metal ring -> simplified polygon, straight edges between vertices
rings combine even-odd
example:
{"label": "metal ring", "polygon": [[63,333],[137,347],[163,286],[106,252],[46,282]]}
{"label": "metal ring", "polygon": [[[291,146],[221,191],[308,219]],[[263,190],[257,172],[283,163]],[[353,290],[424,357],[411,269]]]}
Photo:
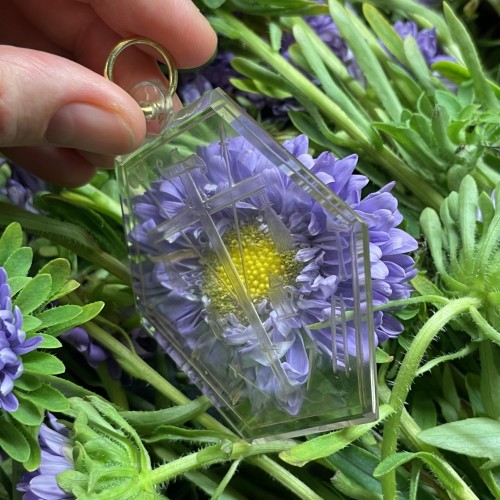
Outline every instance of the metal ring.
{"label": "metal ring", "polygon": [[175,93],[178,82],[178,73],[174,65],[172,58],[166,48],[160,44],[150,39],[138,37],[131,37],[120,42],[112,49],[107,59],[104,70],[104,75],[109,81],[113,81],[113,68],[117,58],[122,51],[133,45],[140,44],[149,46],[153,48],[162,55],[163,61],[167,67],[169,84],[168,92],[168,96],[172,97]]}

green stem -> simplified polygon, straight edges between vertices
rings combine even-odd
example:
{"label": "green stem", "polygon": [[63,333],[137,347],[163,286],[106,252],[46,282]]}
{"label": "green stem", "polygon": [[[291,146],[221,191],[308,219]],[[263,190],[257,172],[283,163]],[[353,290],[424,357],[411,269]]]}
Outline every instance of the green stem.
{"label": "green stem", "polygon": [[273,441],[264,443],[250,444],[243,441],[232,443],[230,452],[226,453],[221,450],[221,445],[214,445],[201,450],[160,466],[148,473],[147,477],[147,481],[154,485],[166,482],[187,472],[210,466],[211,465],[232,460],[238,460],[247,457],[269,453],[278,453],[294,446],[293,442],[287,440],[285,441]]}
{"label": "green stem", "polygon": [[129,410],[129,405],[127,397],[125,392],[123,386],[119,380],[114,380],[110,375],[109,370],[107,365],[101,362],[97,368],[97,372],[106,391],[108,395],[109,400],[114,404],[120,407],[125,410]]}
{"label": "green stem", "polygon": [[[479,304],[481,300],[471,297],[466,297],[451,301],[432,316],[427,321],[416,335],[401,365],[390,396],[389,403],[396,411],[385,423],[382,445],[382,460],[396,452],[398,433],[405,402],[419,365],[428,347],[434,338],[447,323],[458,315]],[[385,500],[393,500],[396,496],[396,472],[392,471],[382,476],[382,487]],[[447,472],[451,478],[459,484],[461,489],[468,494],[467,498],[476,498],[474,494],[452,467],[448,465]]]}
{"label": "green stem", "polygon": [[120,204],[97,188],[91,184],[87,184],[78,188],[74,188],[70,191],[63,191],[60,195],[64,198],[82,205],[108,216],[121,225],[123,222],[122,212]]}

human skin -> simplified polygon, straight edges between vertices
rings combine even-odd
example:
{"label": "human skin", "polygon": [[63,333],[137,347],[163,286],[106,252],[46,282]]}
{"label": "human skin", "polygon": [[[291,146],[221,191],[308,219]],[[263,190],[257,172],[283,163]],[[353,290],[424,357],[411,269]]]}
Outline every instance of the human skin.
{"label": "human skin", "polygon": [[122,39],[134,36],[151,38],[168,49],[177,68],[195,68],[207,62],[216,50],[216,35],[205,18],[190,0],[23,0],[0,0],[0,153],[49,182],[70,187],[81,185],[91,179],[98,167],[112,168],[114,156],[132,151],[142,143],[146,130],[144,115],[136,102],[125,90],[142,81],[164,79],[150,50],[137,46],[129,48],[120,55],[113,73],[114,83],[103,78],[105,62],[112,48]]}

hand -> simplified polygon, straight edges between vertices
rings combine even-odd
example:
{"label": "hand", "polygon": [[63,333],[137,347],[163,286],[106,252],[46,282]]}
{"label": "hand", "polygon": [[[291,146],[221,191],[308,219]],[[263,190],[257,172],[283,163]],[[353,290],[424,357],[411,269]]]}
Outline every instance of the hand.
{"label": "hand", "polygon": [[0,0],[0,44],[0,66],[0,151],[10,159],[48,181],[59,185],[76,186],[85,183],[94,175],[96,167],[113,167],[113,155],[127,153],[142,144],[145,133],[145,119],[139,106],[123,88],[130,88],[141,81],[163,79],[152,54],[135,46],[127,49],[119,57],[114,70],[115,83],[107,81],[102,75],[106,59],[113,46],[122,39],[135,35],[150,38],[168,48],[177,68],[200,66],[212,56],[216,48],[216,36],[209,24],[190,0],[30,0]]}

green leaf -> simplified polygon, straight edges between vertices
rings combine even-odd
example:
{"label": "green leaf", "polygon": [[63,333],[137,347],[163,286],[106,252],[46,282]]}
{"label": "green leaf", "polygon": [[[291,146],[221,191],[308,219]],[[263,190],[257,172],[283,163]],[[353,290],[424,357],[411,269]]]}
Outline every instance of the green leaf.
{"label": "green leaf", "polygon": [[373,477],[373,471],[379,462],[379,458],[367,451],[355,445],[352,445],[330,456],[326,459],[336,470],[340,470],[348,479],[359,486],[364,487],[371,496],[366,496],[366,498],[373,498],[382,499],[381,483]]}
{"label": "green leaf", "polygon": [[0,448],[12,458],[17,461],[22,463],[28,460],[30,453],[30,446],[27,439],[14,423],[14,422],[8,413],[0,413]]}
{"label": "green leaf", "polygon": [[483,402],[481,397],[480,388],[480,377],[473,373],[467,373],[465,377],[465,385],[468,397],[468,399],[473,411],[473,415],[477,417],[486,415],[486,413]]}
{"label": "green leaf", "polygon": [[173,426],[161,425],[152,432],[142,439],[144,442],[151,443],[163,441],[187,441],[197,443],[213,443],[223,441],[233,437],[232,434],[209,430],[187,429]]}
{"label": "green leaf", "polygon": [[51,297],[51,300],[57,300],[72,292],[81,286],[80,285],[77,281],[71,279],[64,284],[55,295]]}
{"label": "green leaf", "polygon": [[370,430],[394,412],[391,406],[385,404],[380,406],[379,411],[379,419],[373,422],[353,426],[329,433],[300,444],[280,453],[280,458],[289,464],[301,467],[311,461],[326,457],[344,448]]}
{"label": "green leaf", "polygon": [[500,419],[500,373],[499,369],[500,365],[500,347],[494,344],[487,342],[480,342],[480,363],[481,367],[480,374],[480,387],[481,397],[488,417],[495,419]]}
{"label": "green leaf", "polygon": [[67,259],[62,258],[58,258],[52,260],[42,267],[38,274],[50,274],[52,279],[51,297],[55,295],[63,286],[69,278],[71,272],[71,268],[70,264]]}
{"label": "green leaf", "polygon": [[13,252],[7,259],[3,267],[7,273],[9,278],[19,276],[25,277],[30,269],[32,263],[33,253],[32,249],[29,247],[21,247]]}
{"label": "green leaf", "polygon": [[44,417],[44,413],[42,409],[34,403],[29,400],[29,395],[21,392],[22,391],[15,390],[14,392],[20,403],[18,409],[14,412],[10,413],[11,417],[20,423],[24,425],[31,426],[39,426],[42,422]]}
{"label": "green leaf", "polygon": [[448,423],[425,430],[418,434],[418,438],[428,444],[464,455],[472,457],[481,457],[496,461],[500,461],[500,421],[488,418],[479,417],[477,418],[471,418]]}
{"label": "green leaf", "polygon": [[428,371],[429,371],[436,366],[444,362],[450,361],[464,357],[476,351],[478,347],[477,343],[472,343],[467,345],[463,348],[453,353],[448,354],[436,357],[426,363],[420,367],[417,371],[417,376],[419,376]]}
{"label": "green leaf", "polygon": [[374,472],[374,477],[380,477],[414,459],[417,458],[423,461],[433,472],[448,491],[453,492],[454,498],[471,498],[465,494],[463,486],[448,472],[449,466],[442,458],[427,452],[420,452],[416,453],[406,452],[402,452],[391,455],[382,461],[376,468]]}
{"label": "green leaf", "polygon": [[37,315],[37,319],[41,321],[43,328],[47,328],[64,323],[72,320],[82,313],[82,307],[77,305],[69,304],[65,305],[59,306],[43,311]]}
{"label": "green leaf", "polygon": [[[23,372],[22,376],[15,381],[15,387],[23,390],[28,392],[40,388],[42,385],[42,380],[36,375],[31,374]],[[24,361],[24,355],[23,358]]]}
{"label": "green leaf", "polygon": [[459,222],[462,245],[463,261],[472,265],[474,260],[477,212],[478,200],[478,193],[476,184],[474,180],[471,176],[466,176],[461,183],[459,194],[459,214],[460,218]]}
{"label": "green leaf", "polygon": [[39,319],[33,316],[29,315],[23,315],[23,330],[27,333],[34,331],[35,331],[39,328],[42,323]]}
{"label": "green leaf", "polygon": [[64,373],[65,367],[61,360],[50,354],[42,352],[35,351],[25,354],[22,358],[24,370],[25,373],[30,373],[48,375]]}
{"label": "green leaf", "polygon": [[376,363],[379,364],[383,364],[392,362],[395,358],[384,351],[384,350],[377,346],[376,351]]}
{"label": "green leaf", "polygon": [[5,263],[11,254],[22,246],[23,242],[23,235],[21,225],[17,223],[10,223],[6,228],[0,238],[0,265],[3,267]]}
{"label": "green leaf", "polygon": [[120,412],[120,415],[141,435],[145,435],[161,425],[181,425],[194,418],[202,413],[212,406],[211,402],[205,395],[199,398],[186,404],[178,405],[163,409],[154,411],[134,411]]}
{"label": "green leaf", "polygon": [[403,65],[407,66],[407,61],[403,46],[403,40],[393,27],[379,11],[372,5],[365,2],[362,6],[363,13],[370,26],[384,45]]}
{"label": "green leaf", "polygon": [[343,38],[351,49],[366,79],[374,91],[380,103],[393,120],[399,120],[402,111],[402,107],[397,97],[387,76],[384,72],[375,54],[373,49],[366,40],[364,36],[360,36],[359,26],[354,24],[355,19],[355,15],[350,12],[338,2],[329,2],[330,13]]}
{"label": "green leaf", "polygon": [[52,285],[52,280],[50,274],[37,274],[21,291],[14,302],[14,304],[20,308],[23,314],[28,314],[44,305],[50,296]]}
{"label": "green leaf", "polygon": [[33,278],[26,276],[12,276],[14,277],[10,277],[9,276],[8,283],[11,289],[11,293],[13,297],[15,295]]}
{"label": "green leaf", "polygon": [[62,196],[55,194],[46,194],[35,199],[36,206],[69,222],[76,224],[89,232],[96,240],[101,248],[119,258],[124,258],[127,254],[127,250],[125,244],[124,239],[117,234],[117,228],[109,223],[106,217],[101,215],[93,209],[86,207],[81,204],[66,200]]}
{"label": "green leaf", "polygon": [[42,343],[39,345],[39,349],[53,349],[62,347],[62,343],[55,337],[50,335],[42,334],[37,334],[37,336],[40,335],[43,339]]}
{"label": "green leaf", "polygon": [[33,471],[39,468],[41,459],[41,453],[40,446],[38,438],[39,428],[38,426],[21,426],[20,431],[27,441],[30,448],[30,454],[29,459],[23,462],[23,467],[28,471]]}
{"label": "green leaf", "polygon": [[45,334],[57,336],[58,335],[69,330],[74,327],[79,326],[91,320],[98,315],[104,306],[104,302],[99,301],[93,303],[87,304],[81,308],[81,312],[76,316],[70,320],[60,323],[49,328],[45,332]]}
{"label": "green leaf", "polygon": [[62,223],[58,220],[39,214],[32,213],[10,204],[6,203],[0,202],[0,226],[9,224],[14,220],[22,224],[23,228],[40,236],[44,237],[65,247],[91,262],[109,271],[127,283],[130,281],[130,275],[128,267],[122,262],[101,250],[92,235],[77,225],[66,222]]}
{"label": "green leaf", "polygon": [[69,405],[69,401],[60,391],[47,384],[43,384],[41,387],[29,393],[28,398],[34,403],[42,408],[52,411],[64,411],[68,409]]}
{"label": "green leaf", "polygon": [[485,75],[477,52],[476,45],[470,36],[465,27],[454,12],[452,8],[445,2],[443,5],[445,17],[454,40],[460,48],[461,55],[470,73],[473,82],[477,97],[487,109],[494,110],[498,110],[500,105],[493,92]]}

